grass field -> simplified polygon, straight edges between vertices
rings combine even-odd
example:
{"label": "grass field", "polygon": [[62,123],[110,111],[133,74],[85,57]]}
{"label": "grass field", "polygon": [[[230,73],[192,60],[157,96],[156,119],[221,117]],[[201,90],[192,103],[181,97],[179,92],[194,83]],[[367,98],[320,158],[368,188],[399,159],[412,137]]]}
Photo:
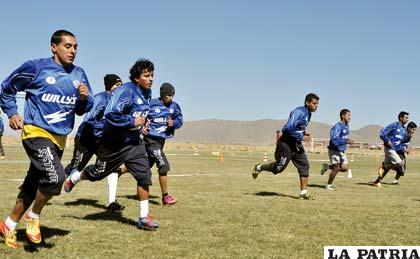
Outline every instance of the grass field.
{"label": "grass field", "polygon": [[[154,170],[150,210],[162,228],[153,232],[140,231],[135,227],[139,210],[138,202],[134,196],[136,183],[128,173],[120,179],[117,200],[127,207],[122,214],[112,214],[105,211],[107,199],[107,180],[95,183],[82,182],[69,194],[63,192],[61,196],[55,198],[44,208],[41,220],[44,241],[38,246],[29,245],[26,240],[23,220],[18,226],[18,240],[23,247],[18,250],[13,250],[0,243],[0,258],[11,258],[45,257],[52,258],[258,258],[322,258],[324,245],[420,245],[420,158],[408,160],[408,174],[402,178],[400,186],[385,184],[381,189],[370,186],[366,183],[376,177],[376,157],[372,155],[355,155],[351,165],[353,178],[349,179],[339,174],[335,180],[336,190],[327,191],[323,188],[328,178],[318,174],[326,155],[310,155],[311,167],[310,186],[309,191],[316,197],[314,201],[297,200],[299,188],[298,174],[292,163],[283,174],[274,176],[264,171],[255,181],[251,176],[251,170],[254,164],[262,160],[262,152],[225,152],[223,164],[218,157],[207,152],[194,156],[190,150],[168,149],[167,153],[172,167],[169,179],[170,192],[180,201],[174,206],[165,208],[161,205],[159,184]],[[0,218],[4,219],[9,214],[28,166],[26,155],[20,146],[6,148],[7,159],[0,161]],[[65,164],[69,159],[71,148],[67,148],[64,159]],[[395,173],[391,173],[384,181],[390,184]]]}

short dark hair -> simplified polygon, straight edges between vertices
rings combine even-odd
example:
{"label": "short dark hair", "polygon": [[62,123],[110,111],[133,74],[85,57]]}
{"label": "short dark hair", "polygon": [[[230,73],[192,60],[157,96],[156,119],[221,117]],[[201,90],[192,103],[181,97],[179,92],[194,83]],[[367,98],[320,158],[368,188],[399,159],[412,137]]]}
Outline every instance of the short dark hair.
{"label": "short dark hair", "polygon": [[401,120],[399,119],[405,116],[405,115],[409,115],[409,113],[404,111],[401,111],[398,116],[398,120]]}
{"label": "short dark hair", "polygon": [[312,93],[310,93],[306,95],[305,100],[305,104],[306,106],[306,102],[310,102],[314,99],[319,100],[319,98],[316,94]]}
{"label": "short dark hair", "polygon": [[154,71],[154,64],[150,61],[146,59],[138,59],[135,63],[131,68],[129,72],[130,74],[129,79],[133,82],[135,82],[135,79],[140,77],[142,73],[144,70],[152,72]]}
{"label": "short dark hair", "polygon": [[340,112],[340,119],[345,115],[348,113],[350,113],[350,110],[346,109],[342,109]]}
{"label": "short dark hair", "polygon": [[70,36],[74,37],[76,36],[72,33],[66,30],[59,30],[55,32],[54,32],[52,36],[51,37],[51,44],[55,44],[58,45],[61,41],[62,40],[61,37],[64,36]]}
{"label": "short dark hair", "polygon": [[408,129],[418,128],[417,127],[417,126],[415,122],[412,121],[408,123],[407,128]]}

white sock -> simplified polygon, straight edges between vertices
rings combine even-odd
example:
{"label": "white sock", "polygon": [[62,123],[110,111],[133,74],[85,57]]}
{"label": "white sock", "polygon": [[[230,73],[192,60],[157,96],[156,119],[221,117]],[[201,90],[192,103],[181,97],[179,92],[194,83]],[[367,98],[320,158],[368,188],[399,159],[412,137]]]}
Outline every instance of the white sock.
{"label": "white sock", "polygon": [[257,171],[259,172],[263,171],[261,169],[261,165],[257,165]]}
{"label": "white sock", "polygon": [[331,184],[327,184],[327,188],[332,188],[333,185]]}
{"label": "white sock", "polygon": [[75,184],[76,184],[81,181],[81,172],[77,171],[79,170],[73,170],[75,171],[71,174],[70,179],[74,185]]}
{"label": "white sock", "polygon": [[302,195],[307,194],[307,190],[305,189],[300,191],[300,195]]}
{"label": "white sock", "polygon": [[112,173],[107,177],[108,183],[108,204],[110,204],[116,201],[116,197],[118,181],[118,173]]}
{"label": "white sock", "polygon": [[40,214],[38,214],[34,213],[31,209],[28,213],[28,216],[29,218],[38,219],[40,218]]}
{"label": "white sock", "polygon": [[144,200],[139,202],[140,206],[140,218],[142,218],[147,217],[147,216],[149,212],[149,202],[148,200]]}
{"label": "white sock", "polygon": [[398,180],[396,179],[394,179],[392,183],[398,183]]}
{"label": "white sock", "polygon": [[9,217],[5,220],[5,224],[9,229],[11,231],[15,230],[16,227],[18,223],[14,221]]}

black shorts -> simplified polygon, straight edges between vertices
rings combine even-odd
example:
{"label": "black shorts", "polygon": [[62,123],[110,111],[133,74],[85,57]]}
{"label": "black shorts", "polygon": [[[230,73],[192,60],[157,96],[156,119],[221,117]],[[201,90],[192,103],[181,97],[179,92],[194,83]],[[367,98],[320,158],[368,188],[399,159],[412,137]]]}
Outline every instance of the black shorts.
{"label": "black shorts", "polygon": [[158,174],[162,176],[166,176],[170,169],[169,161],[168,161],[163,149],[165,143],[165,139],[162,138],[146,137],[144,139],[148,156],[150,164],[151,169],[155,163],[156,164],[158,168]]}
{"label": "black shorts", "polygon": [[302,144],[300,142],[287,140],[285,141],[280,140],[276,146],[275,155],[276,162],[277,162],[283,165],[283,168],[286,168],[291,159],[291,161],[297,169],[301,177],[309,177],[309,162]]}
{"label": "black shorts", "polygon": [[70,163],[65,168],[65,173],[68,177],[73,169],[77,169],[78,171],[82,171],[86,166],[94,154],[95,156],[98,146],[98,142],[94,136],[85,136],[76,136],[74,140],[74,146],[72,159]]}
{"label": "black shorts", "polygon": [[61,150],[50,140],[46,138],[31,138],[22,140],[23,145],[28,156],[31,162],[29,169],[23,183],[20,188],[27,195],[34,198],[38,189],[43,193],[51,195],[59,195],[65,178],[64,169],[61,163],[61,159],[63,154],[63,150]]}
{"label": "black shorts", "polygon": [[151,176],[151,172],[148,158],[144,142],[141,138],[138,143],[134,145],[128,145],[118,150],[110,149],[102,143],[99,146],[97,150],[97,159],[95,164],[87,166],[83,172],[90,181],[97,181],[102,179],[115,172],[123,163],[137,181],[138,186],[147,186],[152,185]]}

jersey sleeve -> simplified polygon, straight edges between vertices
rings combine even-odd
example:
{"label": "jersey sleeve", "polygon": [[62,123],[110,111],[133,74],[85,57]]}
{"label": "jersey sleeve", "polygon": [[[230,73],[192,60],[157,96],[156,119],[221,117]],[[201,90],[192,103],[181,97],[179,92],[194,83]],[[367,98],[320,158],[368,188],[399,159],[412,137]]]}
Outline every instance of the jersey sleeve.
{"label": "jersey sleeve", "polygon": [[130,116],[129,112],[132,106],[132,102],[131,91],[124,91],[116,93],[115,90],[113,94],[105,112],[105,117],[108,122],[112,125],[116,127],[130,128],[134,127],[134,121],[135,121],[134,117]]}
{"label": "jersey sleeve", "polygon": [[14,71],[3,81],[1,85],[0,106],[9,118],[14,115],[18,113],[17,111],[16,96],[17,92],[21,91],[25,91],[25,89],[29,88],[34,79],[36,78],[38,71],[37,67],[33,61],[27,61],[22,65]]}
{"label": "jersey sleeve", "polygon": [[175,106],[173,119],[174,123],[173,125],[175,129],[178,129],[182,127],[183,123],[183,117],[181,109],[179,105],[177,103]]}

